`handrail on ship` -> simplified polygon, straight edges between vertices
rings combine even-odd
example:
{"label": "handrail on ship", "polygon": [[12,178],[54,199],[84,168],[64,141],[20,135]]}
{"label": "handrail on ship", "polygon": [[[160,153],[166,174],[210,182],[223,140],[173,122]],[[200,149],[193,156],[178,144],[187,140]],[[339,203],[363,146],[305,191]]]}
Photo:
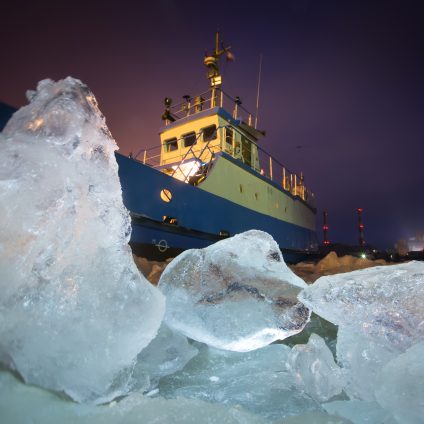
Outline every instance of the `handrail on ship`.
{"label": "handrail on ship", "polygon": [[[255,145],[259,152],[261,168],[258,172],[264,177],[282,186],[285,191],[289,192],[293,195],[299,197],[312,207],[315,207],[315,197],[314,193],[305,187],[303,175],[292,172],[278,160],[261,147],[254,141],[244,135],[245,139],[251,144]],[[221,142],[215,138],[207,141],[201,152],[196,155],[193,149],[197,145],[201,132],[196,135],[196,141],[187,152],[180,152],[176,151],[175,160],[177,167],[173,169],[172,176],[176,173],[179,167],[181,173],[185,175],[180,168],[183,163],[189,156],[190,151],[195,159],[200,160],[204,152],[208,149],[212,156],[214,152],[210,149],[215,147],[220,143],[220,150],[243,162],[243,155],[241,158],[235,157],[234,147],[232,146],[230,151],[228,151],[224,137],[221,137]],[[159,146],[155,146],[147,149],[140,149],[133,159],[146,165],[156,168],[162,168],[160,161],[162,147],[163,149],[164,143]],[[218,135],[218,131],[228,127],[232,130],[241,133],[238,129],[232,126],[221,126],[215,129],[214,136]],[[149,152],[159,150],[158,154],[149,155]],[[143,160],[137,159],[143,151]],[[182,137],[176,140],[178,143],[185,138]]]}
{"label": "handrail on ship", "polygon": [[[194,97],[184,95],[185,101],[169,107],[169,112],[174,121],[196,114],[202,111],[211,109],[218,106],[224,108],[226,98],[233,103],[232,110],[233,108],[232,115],[234,119],[245,118],[249,126],[251,126],[255,116],[245,108],[242,105],[242,100],[238,97],[234,98],[225,92],[220,88],[211,89]],[[165,120],[165,125],[170,125],[171,120]],[[240,110],[244,112],[244,114],[240,114]]]}

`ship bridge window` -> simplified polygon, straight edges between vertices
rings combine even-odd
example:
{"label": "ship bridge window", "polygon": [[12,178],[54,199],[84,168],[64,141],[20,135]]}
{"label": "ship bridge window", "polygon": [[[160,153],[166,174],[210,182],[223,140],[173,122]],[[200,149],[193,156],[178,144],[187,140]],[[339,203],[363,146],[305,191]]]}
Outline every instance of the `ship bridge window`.
{"label": "ship bridge window", "polygon": [[189,147],[196,143],[196,136],[195,132],[192,132],[182,135],[183,143],[183,147]]}
{"label": "ship bridge window", "polygon": [[207,127],[201,129],[201,131],[203,135],[203,141],[206,142],[213,140],[217,138],[217,132],[216,125],[211,125]]}
{"label": "ship bridge window", "polygon": [[233,135],[233,130],[229,128],[227,128],[226,127],[225,132],[226,150],[230,152],[232,151]]}
{"label": "ship bridge window", "polygon": [[251,166],[251,148],[252,144],[251,141],[246,138],[247,137],[242,136],[241,143],[242,141],[242,157],[243,161],[246,165]]}
{"label": "ship bridge window", "polygon": [[174,138],[168,139],[164,141],[165,151],[168,152],[178,150],[178,144],[177,139],[175,136]]}

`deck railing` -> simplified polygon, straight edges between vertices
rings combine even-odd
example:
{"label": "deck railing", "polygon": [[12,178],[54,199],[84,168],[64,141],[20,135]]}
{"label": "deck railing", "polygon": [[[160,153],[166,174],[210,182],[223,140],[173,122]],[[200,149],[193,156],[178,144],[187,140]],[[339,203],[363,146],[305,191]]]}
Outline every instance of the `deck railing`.
{"label": "deck railing", "polygon": [[233,119],[241,119],[249,125],[256,121],[254,115],[242,106],[242,100],[238,97],[234,98],[226,93],[220,88],[213,88],[195,97],[188,96],[184,96],[184,101],[168,107],[169,115],[170,119],[165,119],[165,124],[167,125],[176,120],[189,116],[194,115],[205,110],[208,110],[218,106],[227,110],[231,110]]}
{"label": "deck railing", "polygon": [[[190,157],[191,152],[195,159],[203,160],[203,155],[207,150],[209,158],[215,150],[223,151],[245,163],[244,157],[248,157],[252,158],[252,146],[255,146],[258,152],[260,165],[258,169],[255,168],[255,164],[251,162],[247,164],[249,166],[261,175],[279,185],[286,191],[300,198],[313,207],[315,207],[315,196],[313,192],[306,188],[304,178],[302,173],[298,174],[290,170],[278,160],[252,140],[244,136],[247,143],[240,145],[241,149],[251,149],[245,152],[240,151],[236,152],[237,147],[233,139],[233,144],[230,148],[226,142],[223,132],[226,127],[218,127],[216,130],[217,138],[209,141],[196,151],[198,145],[199,133],[195,142],[188,151],[178,148],[175,152],[175,156],[170,157],[168,151],[167,156],[167,165],[175,170],[170,175],[175,174]],[[136,155],[131,157],[136,160],[152,167],[157,168],[161,167],[161,152],[164,147],[160,145],[147,149],[141,149]],[[234,126],[229,127],[235,132],[239,132]],[[177,140],[179,146],[183,138]]]}

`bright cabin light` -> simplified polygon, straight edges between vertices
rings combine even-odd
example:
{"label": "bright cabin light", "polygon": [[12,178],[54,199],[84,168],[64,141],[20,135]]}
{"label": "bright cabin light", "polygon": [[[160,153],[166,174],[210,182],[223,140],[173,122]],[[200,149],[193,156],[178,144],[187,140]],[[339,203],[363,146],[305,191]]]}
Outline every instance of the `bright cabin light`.
{"label": "bright cabin light", "polygon": [[366,255],[367,254],[363,253],[359,256],[363,259],[366,259]]}

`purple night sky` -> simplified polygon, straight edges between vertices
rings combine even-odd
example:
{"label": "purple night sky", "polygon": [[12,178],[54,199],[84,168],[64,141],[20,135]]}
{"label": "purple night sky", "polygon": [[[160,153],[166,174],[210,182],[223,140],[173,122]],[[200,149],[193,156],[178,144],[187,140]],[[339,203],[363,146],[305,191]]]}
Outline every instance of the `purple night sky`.
{"label": "purple night sky", "polygon": [[262,146],[293,170],[304,173],[307,186],[315,192],[318,202],[318,235],[321,240],[322,211],[327,209],[329,216],[329,237],[332,242],[357,244],[356,207],[364,208],[365,240],[379,247],[392,247],[395,241],[424,231],[424,12],[422,3],[402,0],[363,1],[317,0],[265,1],[256,3],[223,1],[208,2],[167,0],[128,2],[14,2],[6,0],[9,4],[3,5],[1,26],[2,54],[0,101],[18,107],[26,104],[25,91],[36,87],[38,81],[45,78],[60,79],[69,76],[79,78],[89,86],[97,98],[111,131],[123,154],[159,144],[158,131],[162,125],[163,97],[170,96],[176,103],[185,94],[197,95],[209,88],[203,62],[204,51],[213,49],[215,32],[218,28],[223,41],[231,46],[237,61],[222,65],[224,90],[234,96],[240,96],[248,110],[255,111],[259,55],[263,56],[260,106],[258,127],[268,132]]}

